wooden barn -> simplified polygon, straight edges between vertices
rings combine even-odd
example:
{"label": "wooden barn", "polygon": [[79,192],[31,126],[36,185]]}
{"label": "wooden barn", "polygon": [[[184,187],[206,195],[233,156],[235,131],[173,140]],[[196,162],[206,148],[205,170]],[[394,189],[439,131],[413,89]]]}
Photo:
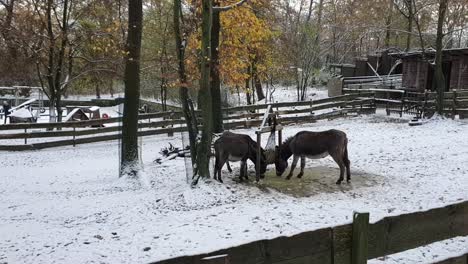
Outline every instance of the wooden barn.
{"label": "wooden barn", "polygon": [[370,54],[365,57],[356,58],[354,61],[354,64],[339,64],[333,63],[328,65],[330,71],[341,76],[346,77],[373,76],[376,76],[375,71],[378,75],[401,74],[402,72],[402,68],[397,62],[398,58],[390,55],[392,51],[395,51],[395,49],[386,49],[377,51],[373,54]]}
{"label": "wooden barn", "polygon": [[[420,51],[405,53],[395,53],[391,54],[394,58],[401,58],[403,67],[402,74],[402,86],[406,89],[416,91],[433,90],[432,84],[434,75],[434,66],[430,63],[434,63],[435,53],[434,49],[424,51],[424,54]],[[468,48],[464,48],[460,49],[449,49],[443,50],[443,61],[442,65],[445,78],[447,91],[455,89],[468,89]]]}

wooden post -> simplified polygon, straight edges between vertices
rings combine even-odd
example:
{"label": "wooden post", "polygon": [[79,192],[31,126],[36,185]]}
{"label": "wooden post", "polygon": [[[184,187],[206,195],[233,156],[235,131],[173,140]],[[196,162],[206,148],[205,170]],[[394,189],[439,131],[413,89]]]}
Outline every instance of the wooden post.
{"label": "wooden post", "polygon": [[403,113],[405,100],[403,97],[401,101],[400,112],[400,116],[401,118]]}
{"label": "wooden post", "polygon": [[453,99],[452,114],[452,119],[455,119],[455,116],[457,112],[457,106],[456,108],[457,102],[457,94],[455,90],[453,92]]}
{"label": "wooden post", "polygon": [[425,115],[427,105],[428,95],[427,91],[425,91],[424,94],[424,100],[422,109],[421,118],[425,118],[426,114]]}
{"label": "wooden post", "polygon": [[351,264],[366,264],[368,255],[368,233],[369,217],[369,213],[362,213],[354,212],[353,215],[352,241],[352,247]]}
{"label": "wooden post", "polygon": [[260,178],[260,169],[261,151],[261,131],[257,131],[257,152],[256,159],[257,157],[256,164],[256,181],[259,182]]}
{"label": "wooden post", "polygon": [[77,126],[73,125],[73,147],[77,146],[76,145],[76,141],[75,143],[76,137],[76,127]]}
{"label": "wooden post", "polygon": [[389,102],[388,102],[390,95],[389,97],[389,93],[387,90],[386,95],[386,100],[387,98],[386,107],[386,113],[388,117],[390,114],[389,106]]}
{"label": "wooden post", "polygon": [[282,144],[282,129],[278,130],[278,147],[280,148]]}
{"label": "wooden post", "polygon": [[[174,113],[175,112],[171,111],[170,118],[171,121],[175,120],[174,119]],[[168,132],[168,136],[171,137],[175,136],[174,135],[174,134],[173,130],[172,130]],[[171,128],[175,127],[173,125],[173,122],[170,127]]]}
{"label": "wooden post", "polygon": [[25,146],[27,143],[27,135],[28,137],[27,132],[27,128],[25,128],[24,131],[25,135],[24,142]]}

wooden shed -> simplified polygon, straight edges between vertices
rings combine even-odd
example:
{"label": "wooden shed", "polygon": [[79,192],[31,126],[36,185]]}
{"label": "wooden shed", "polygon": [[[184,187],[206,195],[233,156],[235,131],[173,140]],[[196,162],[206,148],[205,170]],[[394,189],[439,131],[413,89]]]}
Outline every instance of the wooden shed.
{"label": "wooden shed", "polygon": [[[404,53],[395,53],[391,55],[400,58],[402,61],[403,67],[402,85],[405,89],[416,91],[433,90],[432,84],[434,76],[434,68],[433,64],[435,57],[435,50],[431,49],[424,52],[419,51]],[[443,59],[442,66],[446,84],[446,89],[447,91],[455,89],[468,89],[468,48],[464,48],[462,49],[449,49],[443,50]]]}
{"label": "wooden shed", "polygon": [[401,74],[402,70],[401,66],[397,62],[398,58],[390,55],[392,51],[393,52],[397,50],[391,48],[379,50],[372,54],[370,54],[365,57],[360,57],[355,59],[353,64],[344,64],[332,63],[328,65],[331,72],[346,77],[372,76],[376,76],[375,72],[380,75]]}
{"label": "wooden shed", "polygon": [[450,86],[449,84],[450,89],[468,89],[468,47],[463,49],[451,49],[446,51],[446,55],[449,63],[450,73]]}

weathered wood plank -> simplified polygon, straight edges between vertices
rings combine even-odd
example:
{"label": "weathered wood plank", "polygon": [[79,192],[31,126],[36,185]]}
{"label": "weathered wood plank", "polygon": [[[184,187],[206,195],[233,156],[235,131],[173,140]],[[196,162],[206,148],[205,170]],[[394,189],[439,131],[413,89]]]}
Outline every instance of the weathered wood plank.
{"label": "weathered wood plank", "polygon": [[385,218],[369,227],[370,234],[369,253],[369,258],[375,258],[426,245],[438,241],[458,236],[464,236],[468,235],[468,221],[466,221],[468,216],[468,201],[441,208],[432,209],[424,212],[420,212]]}
{"label": "weathered wood plank", "polygon": [[[203,255],[177,258],[160,262],[157,264],[192,264],[199,263],[203,257],[220,254],[228,254],[231,264],[255,264],[259,263],[282,264],[317,263],[350,264],[352,256],[351,251],[353,227],[350,224],[331,228],[327,228],[300,234],[290,237],[281,237],[270,240],[262,240],[231,248]],[[369,242],[368,258],[370,259],[392,254],[456,236],[468,236],[468,201],[460,203],[433,209],[423,212],[419,212],[396,216],[388,217],[368,226]],[[447,260],[440,264],[467,264],[468,255]]]}
{"label": "weathered wood plank", "polygon": [[368,233],[369,217],[369,213],[359,213],[355,212],[353,216],[352,245],[351,264],[366,264],[368,257]]}
{"label": "weathered wood plank", "polygon": [[326,264],[331,263],[331,251],[332,243],[331,228],[326,228],[303,233],[288,237],[281,237],[267,241],[265,241],[265,250],[267,257],[266,261],[273,263],[301,263],[300,260],[305,258],[309,261],[304,263],[321,263]]}
{"label": "weathered wood plank", "polygon": [[468,264],[468,254],[466,254],[461,256],[455,257],[454,257],[438,262],[433,264]]}
{"label": "weathered wood plank", "polygon": [[333,250],[334,264],[351,264],[352,234],[352,223],[347,225],[333,227],[332,231],[333,233]]}

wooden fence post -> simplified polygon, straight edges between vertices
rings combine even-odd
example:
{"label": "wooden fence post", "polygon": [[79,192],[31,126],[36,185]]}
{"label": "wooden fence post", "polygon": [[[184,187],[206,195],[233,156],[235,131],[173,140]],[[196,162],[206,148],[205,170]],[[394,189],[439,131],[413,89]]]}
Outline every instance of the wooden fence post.
{"label": "wooden fence post", "polygon": [[76,138],[76,127],[77,126],[73,125],[73,147],[77,146],[76,145],[76,140],[75,142]]}
{"label": "wooden fence post", "polygon": [[261,131],[257,131],[257,142],[256,165],[256,181],[258,182],[260,178],[260,168],[261,152]]}
{"label": "wooden fence post", "polygon": [[428,94],[426,89],[424,92],[424,98],[422,110],[421,117],[419,118],[425,118],[426,116],[426,110],[428,98]]}
{"label": "wooden fence post", "polygon": [[[168,135],[169,137],[173,137],[174,135],[174,134],[173,130],[169,130],[171,131],[168,131]],[[171,111],[170,118],[171,121],[174,121],[174,116],[175,116],[173,111]],[[173,122],[170,126],[172,128],[174,128]]]}
{"label": "wooden fence post", "polygon": [[453,94],[453,99],[452,114],[452,119],[455,119],[455,116],[457,112],[457,93],[454,89]]}
{"label": "wooden fence post", "polygon": [[388,117],[390,114],[389,103],[388,99],[389,101],[390,96],[388,90],[386,93],[386,100],[387,98],[386,107],[386,113]]}
{"label": "wooden fence post", "polygon": [[362,213],[354,212],[353,215],[352,241],[352,245],[351,264],[366,264],[368,255],[368,235],[369,217],[369,213]]}

